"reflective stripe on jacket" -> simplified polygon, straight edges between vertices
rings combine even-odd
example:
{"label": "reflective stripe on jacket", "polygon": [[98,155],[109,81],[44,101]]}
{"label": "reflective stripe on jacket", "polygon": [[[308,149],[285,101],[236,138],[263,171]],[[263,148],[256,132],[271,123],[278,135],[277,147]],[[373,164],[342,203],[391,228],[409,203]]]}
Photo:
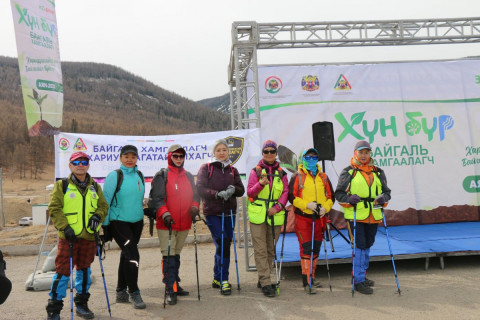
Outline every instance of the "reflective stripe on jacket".
{"label": "reflective stripe on jacket", "polygon": [[[93,234],[93,232],[88,226],[88,222],[91,217],[97,211],[98,201],[99,197],[95,189],[94,185],[90,185],[87,190],[85,196],[82,196],[76,185],[70,182],[64,196],[64,203],[63,212],[70,226],[74,231],[76,235],[80,235],[80,234],[84,228],[89,234]],[[97,229],[97,232],[100,228],[100,224]]]}
{"label": "reflective stripe on jacket", "polygon": [[[373,200],[380,194],[382,194],[382,185],[377,172],[372,171],[373,182],[369,188],[367,181],[361,172],[357,172],[353,169],[348,171],[352,178],[350,184],[350,194],[356,194],[362,199],[356,206],[356,220],[363,220],[369,217],[371,211],[375,220],[382,220],[382,214],[381,209],[373,209]],[[354,217],[354,209],[353,206],[344,208],[344,213],[345,219],[350,219],[351,221]]]}
{"label": "reflective stripe on jacket", "polygon": [[[272,192],[270,192],[270,184],[265,185],[255,199],[252,199],[247,202],[248,212],[250,222],[254,224],[259,224],[264,223],[266,219],[269,226],[271,224],[271,220],[269,217],[267,220],[267,210],[276,204],[278,200],[282,194],[284,190],[284,185],[281,177],[278,170],[275,170],[273,178],[272,188]],[[285,217],[285,211],[283,210],[274,215],[274,226],[283,225]],[[263,167],[261,175],[266,175],[267,173]],[[256,172],[252,170],[252,174],[256,174]]]}

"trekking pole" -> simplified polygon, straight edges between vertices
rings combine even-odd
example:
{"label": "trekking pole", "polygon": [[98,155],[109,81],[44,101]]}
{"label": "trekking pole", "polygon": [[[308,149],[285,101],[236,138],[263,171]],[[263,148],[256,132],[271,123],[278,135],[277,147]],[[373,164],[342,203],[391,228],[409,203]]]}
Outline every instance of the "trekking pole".
{"label": "trekking pole", "polygon": [[101,271],[103,281],[104,289],[106,297],[107,306],[110,318],[112,317],[108,294],[104,272],[103,265],[102,261],[100,248],[98,238],[98,234],[96,230],[94,230],[94,233],[97,250]]}
{"label": "trekking pole", "polygon": [[223,293],[223,287],[222,289],[223,279],[223,265],[224,247],[224,218],[225,214],[223,209],[222,213],[221,228],[221,253],[220,272],[221,270],[220,279],[220,292]]}
{"label": "trekking pole", "polygon": [[331,280],[329,266],[328,256],[327,255],[326,242],[325,237],[323,240],[326,263],[327,272],[329,283],[330,292],[332,292]]}
{"label": "trekking pole", "polygon": [[393,255],[390,241],[388,231],[386,220],[383,207],[381,209],[382,215],[385,228],[386,235],[390,253],[391,258],[394,272],[396,283],[398,291],[398,294],[401,295],[401,290],[400,290],[398,278],[395,265],[394,259]]}
{"label": "trekking pole", "polygon": [[355,272],[355,267],[354,263],[355,257],[356,236],[356,204],[352,206],[354,206],[354,214],[353,233],[352,254],[352,298],[354,295],[354,288],[355,280],[354,276]]}
{"label": "trekking pole", "polygon": [[311,293],[313,281],[313,259],[314,243],[314,239],[315,221],[315,213],[313,213],[312,218],[312,236],[311,245],[310,264],[310,281],[309,285],[310,289],[310,295]]}
{"label": "trekking pole", "polygon": [[193,222],[194,238],[193,236],[194,241],[195,253],[196,274],[197,280],[197,285],[198,299],[200,302],[200,297],[199,280],[198,263],[197,244],[197,237],[196,239],[197,233],[196,224],[197,220],[195,219]]}
{"label": "trekking pole", "polygon": [[331,245],[331,251],[334,252],[335,252],[335,250],[332,237],[331,238],[330,224],[328,221],[326,224],[326,235],[328,238]]}
{"label": "trekking pole", "polygon": [[[171,241],[172,229],[171,224],[170,224],[168,228],[169,233],[168,242],[167,256],[166,269],[166,274],[164,275],[165,279],[165,285],[164,300],[163,307],[166,308],[166,304],[167,288],[168,277],[169,265],[169,261],[171,246]],[[170,222],[172,223],[174,221]]]}
{"label": "trekking pole", "polygon": [[280,292],[280,287],[281,275],[282,265],[284,250],[284,245],[286,233],[287,224],[288,212],[285,212],[284,226],[282,242],[281,248],[280,259],[280,263],[278,280],[277,285],[277,293],[279,296]]}
{"label": "trekking pole", "polygon": [[70,297],[71,299],[70,303],[71,319],[73,320],[73,244],[71,243],[69,244],[70,252]]}
{"label": "trekking pole", "polygon": [[[278,267],[276,249],[276,245],[275,241],[276,237],[275,234],[274,215],[272,215],[270,216],[271,220],[271,222],[273,241],[274,260],[275,266],[275,272],[276,276],[277,284],[279,283],[279,278]],[[278,293],[278,290],[277,291]]]}
{"label": "trekking pole", "polygon": [[235,232],[234,228],[233,211],[234,210],[230,209],[230,214],[232,227],[233,241],[234,246],[235,262],[236,268],[237,284],[238,288],[236,288],[240,291],[241,290],[240,285],[239,275],[238,266],[237,254],[236,247]]}

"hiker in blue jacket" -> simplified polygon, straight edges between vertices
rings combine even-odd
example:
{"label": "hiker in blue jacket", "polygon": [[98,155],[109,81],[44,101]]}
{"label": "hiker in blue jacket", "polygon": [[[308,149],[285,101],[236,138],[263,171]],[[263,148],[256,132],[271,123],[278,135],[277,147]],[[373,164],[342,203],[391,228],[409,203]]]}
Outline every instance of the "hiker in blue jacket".
{"label": "hiker in blue jacket", "polygon": [[109,241],[113,238],[121,249],[120,261],[118,271],[118,279],[116,291],[116,303],[129,303],[129,297],[135,309],[144,309],[146,306],[141,297],[137,282],[138,282],[139,263],[140,257],[137,245],[141,237],[144,221],[143,202],[145,190],[143,174],[137,169],[138,151],[136,147],[132,145],[124,145],[120,152],[120,160],[121,164],[120,168],[109,173],[104,184],[104,195],[107,202],[110,206],[107,217],[103,223],[105,241]]}

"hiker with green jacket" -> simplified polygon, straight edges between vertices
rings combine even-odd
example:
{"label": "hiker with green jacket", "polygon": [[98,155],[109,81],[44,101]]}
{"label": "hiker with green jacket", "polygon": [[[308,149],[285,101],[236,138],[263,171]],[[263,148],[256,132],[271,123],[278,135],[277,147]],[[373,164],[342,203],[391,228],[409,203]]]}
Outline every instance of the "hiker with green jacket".
{"label": "hiker with green jacket", "polygon": [[[74,152],[70,158],[69,167],[72,173],[68,178],[57,181],[54,186],[48,208],[51,219],[58,232],[59,239],[57,256],[55,261],[56,273],[53,278],[50,294],[50,298],[46,307],[48,319],[60,319],[60,313],[63,307],[63,299],[66,295],[70,274],[70,258],[73,262],[72,265],[76,267],[75,285],[76,295],[74,299],[77,315],[86,319],[92,319],[95,315],[88,307],[88,302],[90,295],[89,290],[91,283],[91,271],[90,266],[94,259],[96,252],[96,245],[94,231],[98,232],[101,223],[105,218],[108,209],[108,205],[105,199],[101,188],[88,173],[90,157],[84,152]],[[69,255],[72,247],[72,257]]]}

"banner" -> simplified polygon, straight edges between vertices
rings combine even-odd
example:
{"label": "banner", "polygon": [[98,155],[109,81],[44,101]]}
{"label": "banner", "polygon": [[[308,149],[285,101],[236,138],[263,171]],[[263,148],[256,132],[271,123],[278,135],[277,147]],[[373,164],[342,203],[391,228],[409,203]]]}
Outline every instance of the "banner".
{"label": "banner", "polygon": [[109,172],[120,168],[121,163],[119,158],[121,147],[128,144],[137,146],[139,153],[137,167],[144,174],[146,182],[146,198],[149,194],[151,180],[157,171],[167,167],[167,149],[174,144],[181,144],[186,150],[187,154],[185,161],[184,168],[195,176],[202,164],[210,161],[213,155],[213,144],[219,139],[224,138],[229,145],[230,153],[230,159],[239,172],[244,181],[246,177],[261,158],[261,147],[258,129],[248,129],[246,130],[238,130],[191,134],[160,136],[122,136],[69,133],[61,133],[54,136],[55,149],[55,176],[56,180],[66,177],[71,173],[69,167],[69,159],[71,154],[78,151],[86,152],[91,158],[89,173],[97,182],[102,183]]}
{"label": "banner", "polygon": [[[284,66],[259,66],[258,73],[261,113],[261,139],[272,139],[295,155],[289,158],[295,159],[306,148],[313,147],[312,124],[319,121],[333,122],[336,152],[336,161],[326,161],[326,171],[335,187],[341,170],[349,165],[355,143],[360,140],[368,140],[372,146],[372,155],[377,166],[385,170],[392,193],[392,200],[387,208],[405,212],[412,209],[425,211],[424,219],[429,219],[428,211],[436,208],[449,214],[456,210],[464,212],[470,209],[474,219],[480,219],[476,208],[479,204],[480,179],[480,85],[480,60],[471,60],[342,65]],[[341,210],[337,203],[334,208]]]}
{"label": "banner", "polygon": [[16,40],[23,99],[25,107],[29,136],[52,135],[58,132],[57,128],[62,125],[63,102],[63,90],[61,66],[58,39],[58,33],[54,0],[11,0],[11,4]]}

